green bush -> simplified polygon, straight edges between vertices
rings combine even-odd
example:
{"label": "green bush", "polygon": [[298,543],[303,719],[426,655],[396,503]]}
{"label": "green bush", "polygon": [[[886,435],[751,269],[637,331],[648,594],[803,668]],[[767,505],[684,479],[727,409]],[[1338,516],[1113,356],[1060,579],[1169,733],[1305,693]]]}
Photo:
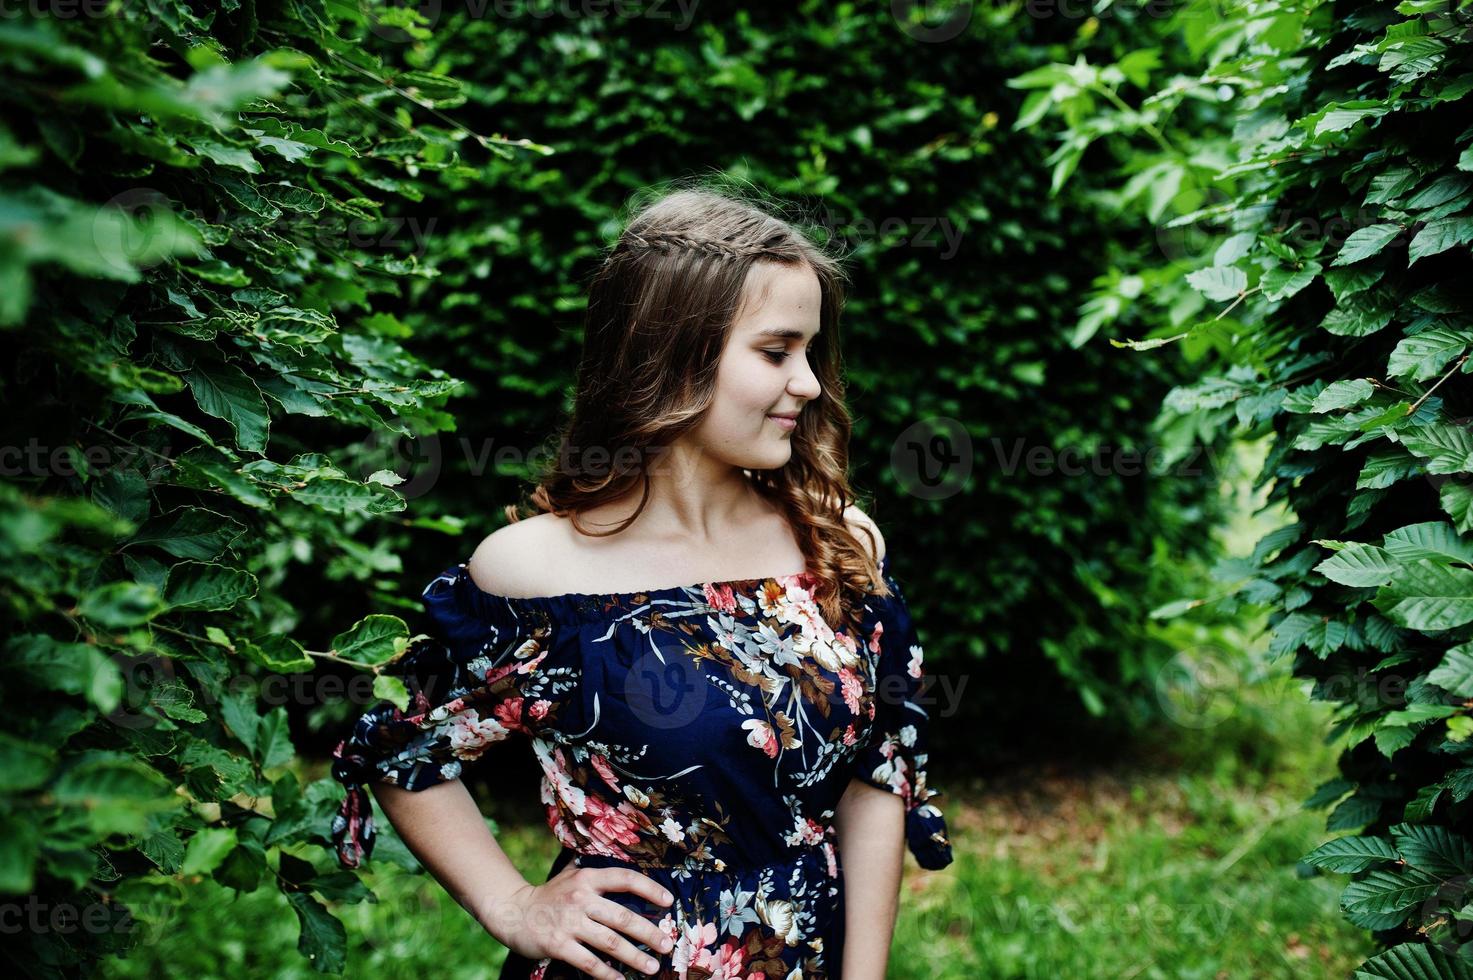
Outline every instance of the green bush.
{"label": "green bush", "polygon": [[[1102,83],[1114,98],[1076,113],[1065,141],[1125,133],[1132,139],[1113,149],[1137,175],[1179,169],[1196,179],[1196,208],[1176,223],[1221,230],[1208,248],[1148,271],[1201,292],[1210,320],[1192,309],[1136,348],[1178,339],[1210,348],[1217,369],[1167,397],[1162,417],[1170,423],[1273,439],[1259,481],[1295,518],[1261,539],[1250,556],[1221,563],[1224,615],[1263,605],[1271,612],[1270,655],[1293,657],[1293,674],[1313,682],[1312,697],[1337,704],[1331,740],[1344,739],[1339,776],[1322,784],[1306,805],[1330,807],[1327,830],[1356,832],[1330,841],[1304,858],[1311,867],[1356,875],[1341,897],[1344,915],[1392,948],[1363,965],[1364,976],[1465,976],[1471,961],[1473,780],[1473,473],[1470,247],[1473,235],[1473,25],[1469,4],[1408,0],[1399,4],[1261,2],[1228,11],[1206,3],[1188,9],[1180,22],[1202,63],[1196,76],[1161,80],[1123,65],[1053,65],[1052,101]],[[1183,97],[1231,104],[1231,138],[1198,143],[1168,118]]]}
{"label": "green bush", "polygon": [[[1004,79],[1037,63],[1086,49],[1122,53],[1145,28],[1130,16],[1090,28],[990,8],[950,39],[884,11],[806,2],[794,13],[708,9],[684,26],[646,17],[423,18],[407,8],[312,0],[211,5],[155,0],[0,23],[0,321],[19,352],[4,373],[6,479],[0,483],[0,586],[5,612],[0,893],[106,921],[28,930],[21,962],[36,974],[73,974],[139,940],[138,921],[166,925],[205,876],[240,893],[276,887],[299,918],[299,948],[322,973],[344,969],[344,930],[330,906],[372,897],[325,849],[340,790],[330,779],[301,784],[298,750],[334,740],[346,715],[404,691],[378,669],[405,650],[410,629],[380,608],[415,608],[414,587],[485,535],[536,448],[519,442],[552,432],[573,367],[583,286],[632,194],[675,175],[723,169],[806,206],[813,232],[844,237],[856,286],[846,320],[856,479],[914,588],[943,669],[959,680],[987,654],[988,683],[966,687],[971,712],[1039,727],[1082,708],[1125,725],[1155,718],[1154,668],[1172,653],[1144,618],[1177,585],[1176,562],[1202,553],[1217,506],[1210,475],[1005,469],[1015,452],[1119,459],[1118,446],[1191,453],[1195,432],[1157,433],[1140,410],[1192,375],[1186,364],[1112,355],[1074,328],[1077,304],[1134,232],[1088,206],[1104,185],[1085,171],[1062,183],[1035,138],[1000,125],[1022,107]],[[270,685],[342,675],[372,683],[326,706]],[[972,467],[918,475],[906,454],[936,435]],[[400,439],[439,444],[439,461],[403,472]],[[409,516],[407,503],[433,490],[438,513]],[[515,450],[500,461],[481,435]],[[456,418],[474,423],[452,444]]]}
{"label": "green bush", "polygon": [[[11,338],[4,376],[6,479],[0,486],[0,594],[5,612],[0,893],[26,896],[30,926],[12,938],[11,956],[31,975],[77,975],[89,962],[139,941],[140,923],[167,921],[202,875],[241,891],[279,887],[301,920],[300,947],[320,971],[342,970],[342,927],[322,903],[366,898],[356,879],[312,864],[339,796],[329,784],[298,785],[287,708],[258,691],[259,678],[307,676],[320,659],[366,664],[395,656],[409,638],[399,619],[372,615],[313,652],[293,637],[317,583],[352,578],[364,606],[369,585],[399,593],[397,558],[375,550],[367,527],[405,509],[389,469],[334,463],[333,447],[451,423],[442,403],[459,382],[404,350],[405,326],[385,310],[428,270],[386,235],[386,223],[444,172],[484,167],[460,159],[468,134],[443,114],[460,99],[456,82],[368,54],[364,19],[353,5],[231,3],[215,7],[167,1],[0,22],[0,323]],[[357,700],[402,694],[380,682]]]}
{"label": "green bush", "polygon": [[[641,17],[566,17],[545,2],[513,5],[523,16],[471,18],[448,5],[410,45],[417,60],[466,82],[459,118],[530,135],[557,152],[511,163],[498,186],[453,173],[431,190],[424,211],[437,221],[428,261],[440,275],[416,285],[402,315],[441,367],[462,371],[473,385],[458,403],[464,442],[425,437],[419,455],[441,461],[434,498],[454,514],[480,514],[455,554],[435,540],[401,546],[420,557],[423,581],[473,549],[557,425],[577,360],[583,291],[633,196],[672,177],[720,172],[792,201],[792,216],[846,253],[853,283],[844,323],[855,481],[920,603],[938,670],[962,690],[966,720],[938,725],[938,742],[964,754],[981,725],[1001,752],[1010,751],[1017,725],[1040,727],[1083,714],[1127,728],[1160,719],[1154,676],[1176,651],[1154,634],[1146,613],[1176,592],[1178,563],[1207,551],[1202,531],[1218,514],[1212,458],[1191,432],[1152,432],[1153,406],[1192,369],[1073,343],[1079,300],[1134,233],[1086,206],[1094,188],[1082,180],[1057,198],[1041,141],[1006,127],[1023,98],[1003,84],[1021,68],[1092,46],[1115,51],[1145,31],[1128,10],[1096,32],[1077,20],[1028,18],[1020,9],[978,4],[955,37],[860,5],[808,2],[792,12],[706,4],[686,26],[674,5],[645,5]],[[918,475],[913,454],[934,439],[960,462]]]}

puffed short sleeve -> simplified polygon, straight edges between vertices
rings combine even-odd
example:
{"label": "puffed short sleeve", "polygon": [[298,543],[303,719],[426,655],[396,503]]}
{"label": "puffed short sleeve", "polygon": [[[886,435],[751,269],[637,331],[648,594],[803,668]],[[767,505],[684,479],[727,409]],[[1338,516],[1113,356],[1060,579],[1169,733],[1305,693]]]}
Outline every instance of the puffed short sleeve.
{"label": "puffed short sleeve", "polygon": [[873,724],[857,759],[856,778],[902,797],[905,805],[905,830],[907,845],[921,867],[934,870],[946,867],[953,859],[944,816],[932,801],[942,793],[927,786],[929,715],[921,703],[924,655],[904,596],[894,578],[887,573],[884,577],[892,595],[868,599],[874,614],[866,619],[870,626],[866,644],[876,668],[873,695]]}
{"label": "puffed short sleeve", "polygon": [[480,591],[461,564],[437,576],[421,593],[428,621],[427,635],[417,638],[403,656],[383,669],[403,680],[411,696],[407,712],[384,700],[358,716],[349,735],[334,748],[332,774],[348,792],[332,822],[331,836],[341,867],[354,868],[371,855],[376,836],[368,784],[381,781],[413,792],[462,777],[464,766],[478,760],[489,746],[525,729],[522,688],[546,655],[549,639],[547,625],[527,618],[511,601]]}

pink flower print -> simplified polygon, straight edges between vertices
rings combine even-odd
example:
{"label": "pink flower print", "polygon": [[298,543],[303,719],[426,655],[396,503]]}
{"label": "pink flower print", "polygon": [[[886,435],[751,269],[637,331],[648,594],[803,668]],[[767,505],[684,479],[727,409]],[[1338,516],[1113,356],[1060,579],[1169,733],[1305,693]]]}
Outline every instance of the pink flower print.
{"label": "pink flower print", "polygon": [[503,725],[493,718],[481,719],[474,708],[461,712],[449,721],[446,733],[449,737],[452,753],[456,758],[467,760],[477,759],[489,745],[507,737],[508,731]]}
{"label": "pink flower print", "polygon": [[640,839],[637,827],[627,814],[611,806],[604,800],[594,795],[587,795],[587,832],[594,845],[595,853],[628,860],[629,854],[619,845],[630,846],[638,844]]}
{"label": "pink flower print", "polygon": [[527,709],[529,714],[536,719],[541,719],[545,717],[552,703],[545,699],[539,699]]}
{"label": "pink flower print", "polygon": [[717,929],[715,923],[684,923],[672,954],[672,966],[680,977],[685,980],[690,967],[695,966],[702,969],[709,969],[708,964],[712,958],[711,951],[705,948],[717,940]]}
{"label": "pink flower print", "polygon": [[785,588],[787,600],[797,605],[811,604],[811,592],[804,586],[805,578],[801,573],[796,575],[779,577],[778,582]]}
{"label": "pink flower print", "polygon": [[879,653],[881,648],[880,642],[884,631],[884,626],[882,621],[878,621],[875,625],[868,643],[869,648],[872,653]]}
{"label": "pink flower print", "polygon": [[747,741],[752,746],[762,749],[769,758],[776,758],[779,751],[779,742],[771,726],[766,722],[759,719],[750,719],[741,726],[748,731]]}
{"label": "pink flower print", "polygon": [[555,799],[560,798],[574,815],[582,815],[586,810],[586,795],[582,789],[574,784],[561,748],[549,752],[545,743],[537,739],[533,739],[533,747],[543,771],[544,791],[544,802],[550,794]]}
{"label": "pink flower print", "polygon": [[909,767],[903,755],[899,752],[894,737],[884,739],[879,748],[886,761],[876,766],[872,773],[872,778],[897,790],[902,797],[908,810],[911,804],[912,788],[909,776]]}
{"label": "pink flower print", "polygon": [[911,659],[908,664],[908,673],[913,678],[919,678],[922,676],[923,652],[921,645],[911,645],[910,650]]}
{"label": "pink flower print", "polygon": [[524,699],[520,697],[508,699],[497,704],[492,712],[505,728],[514,731],[525,731],[525,726],[522,720],[522,711]]}
{"label": "pink flower print", "polygon": [[860,702],[863,692],[863,684],[856,672],[848,668],[843,668],[839,672],[842,696],[851,714],[857,715],[860,710]]}
{"label": "pink flower print", "polygon": [[735,613],[737,608],[734,593],[729,584],[706,584],[703,589],[706,602],[713,608],[723,613]]}
{"label": "pink flower print", "polygon": [[670,940],[673,946],[678,940],[678,930],[672,913],[667,912],[657,925],[657,926],[664,936]]}
{"label": "pink flower print", "polygon": [[857,740],[856,730],[854,724],[850,723],[846,728],[842,737],[843,744],[847,746],[853,745]]}
{"label": "pink flower print", "polygon": [[590,761],[593,767],[612,789],[622,792],[621,787],[613,771],[605,757],[594,752],[590,757]]}
{"label": "pink flower print", "polygon": [[532,673],[536,668],[547,656],[550,651],[544,649],[533,659],[521,662],[517,667],[516,672],[524,675]]}
{"label": "pink flower print", "polygon": [[745,960],[745,956],[742,943],[737,939],[731,939],[717,949],[703,966],[712,971],[710,980],[742,980],[742,968]]}
{"label": "pink flower print", "polygon": [[571,829],[563,819],[561,812],[556,805],[546,806],[547,822],[559,843],[571,850],[577,850],[581,849],[581,843]]}

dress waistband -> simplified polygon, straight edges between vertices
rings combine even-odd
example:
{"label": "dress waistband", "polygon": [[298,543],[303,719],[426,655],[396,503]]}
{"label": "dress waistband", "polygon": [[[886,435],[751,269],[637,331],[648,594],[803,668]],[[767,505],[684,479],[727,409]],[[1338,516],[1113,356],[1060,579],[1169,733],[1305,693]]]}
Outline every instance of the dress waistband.
{"label": "dress waistband", "polygon": [[660,880],[681,879],[694,875],[736,877],[756,873],[770,867],[787,867],[806,862],[816,862],[827,867],[827,875],[837,876],[839,861],[838,852],[831,838],[795,846],[787,853],[767,862],[729,861],[720,858],[698,859],[689,856],[679,863],[664,865],[646,863],[602,854],[576,851],[565,847],[551,873],[556,874],[570,859],[582,868],[611,867],[629,868]]}

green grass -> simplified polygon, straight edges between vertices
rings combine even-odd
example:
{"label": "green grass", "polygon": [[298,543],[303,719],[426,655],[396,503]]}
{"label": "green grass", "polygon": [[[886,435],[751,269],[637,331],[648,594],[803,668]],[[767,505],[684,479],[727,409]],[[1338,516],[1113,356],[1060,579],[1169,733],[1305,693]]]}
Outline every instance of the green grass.
{"label": "green grass", "polygon": [[1323,811],[1305,811],[1300,804],[1334,769],[1335,749],[1323,744],[1327,706],[1309,704],[1297,687],[1280,679],[1239,689],[1225,718],[1209,727],[1168,727],[1118,766],[1088,773],[1049,771],[994,779],[943,805],[949,817],[957,860],[951,868],[935,873],[908,867],[890,975],[897,978],[1196,978],[1345,977],[1375,948],[1366,935],[1342,921],[1337,907],[1345,876],[1297,877],[1297,859],[1326,839]]}
{"label": "green grass", "polygon": [[[1335,749],[1322,744],[1325,706],[1308,704],[1301,690],[1279,679],[1239,689],[1223,719],[1205,727],[1169,727],[1108,770],[1073,772],[1062,765],[948,788],[941,801],[954,838],[956,862],[940,872],[923,871],[908,859],[890,973],[895,978],[1137,978],[1342,977],[1374,950],[1367,937],[1344,923],[1336,907],[1344,876],[1299,878],[1296,860],[1326,838],[1323,811],[1304,811],[1299,804],[1334,768]],[[319,977],[297,952],[297,916],[272,887],[239,897],[206,879],[188,889],[189,901],[124,959],[109,963],[103,975],[115,977]],[[425,874],[408,874],[384,860],[364,875],[380,902],[333,905],[347,928],[349,976],[437,975],[448,970],[464,980],[496,976],[506,952]],[[545,826],[502,826],[498,839],[528,878],[544,873],[559,849]],[[330,869],[329,856],[304,853]]]}

